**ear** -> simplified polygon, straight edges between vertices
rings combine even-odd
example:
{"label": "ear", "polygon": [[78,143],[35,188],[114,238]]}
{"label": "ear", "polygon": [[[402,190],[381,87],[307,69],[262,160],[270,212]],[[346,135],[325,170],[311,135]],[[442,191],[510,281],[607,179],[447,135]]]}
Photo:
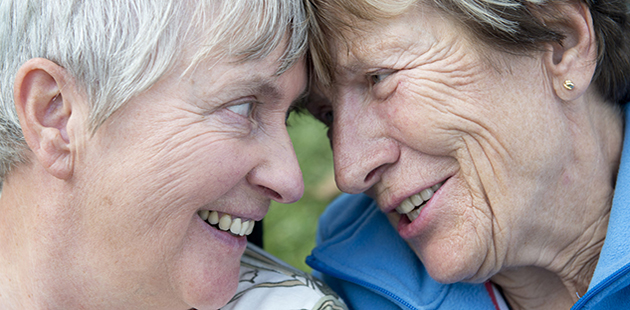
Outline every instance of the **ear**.
{"label": "ear", "polygon": [[72,112],[72,106],[67,98],[72,97],[64,95],[68,90],[63,88],[67,82],[68,74],[63,68],[49,60],[40,58],[29,59],[17,72],[14,87],[14,99],[17,112],[26,142],[43,168],[54,177],[65,180],[71,177],[73,172],[73,160],[67,128],[68,120]]}
{"label": "ear", "polygon": [[[565,18],[559,23],[557,29],[563,33],[566,37],[561,44],[555,42],[547,44],[547,51],[544,57],[544,61],[552,80],[554,90],[557,96],[565,101],[575,100],[583,95],[589,86],[595,70],[597,62],[597,44],[593,26],[592,17],[588,8],[585,3],[579,2],[568,2],[570,3],[560,4],[558,9]],[[574,86],[572,89],[565,87],[565,81],[571,81]]]}

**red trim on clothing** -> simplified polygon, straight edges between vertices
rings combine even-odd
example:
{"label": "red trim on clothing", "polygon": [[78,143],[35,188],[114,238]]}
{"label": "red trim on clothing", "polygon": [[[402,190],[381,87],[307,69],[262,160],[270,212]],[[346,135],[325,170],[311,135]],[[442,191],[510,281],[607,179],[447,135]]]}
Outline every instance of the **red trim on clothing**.
{"label": "red trim on clothing", "polygon": [[501,310],[495,295],[492,283],[490,281],[486,281],[484,284],[487,291],[489,295],[496,310]]}

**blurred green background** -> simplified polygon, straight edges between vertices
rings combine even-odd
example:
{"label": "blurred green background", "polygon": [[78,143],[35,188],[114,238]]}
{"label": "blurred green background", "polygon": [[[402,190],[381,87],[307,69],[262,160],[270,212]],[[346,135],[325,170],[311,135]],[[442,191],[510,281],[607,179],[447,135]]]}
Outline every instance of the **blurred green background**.
{"label": "blurred green background", "polygon": [[318,218],[328,204],[340,193],[335,184],[331,148],[326,134],[327,130],[325,126],[306,113],[292,113],[288,121],[288,128],[304,178],[305,190],[303,198],[299,201],[289,205],[272,202],[270,209],[263,222],[263,242],[265,250],[295,267],[307,272],[312,271],[304,261],[311,251],[315,244],[315,236]]}

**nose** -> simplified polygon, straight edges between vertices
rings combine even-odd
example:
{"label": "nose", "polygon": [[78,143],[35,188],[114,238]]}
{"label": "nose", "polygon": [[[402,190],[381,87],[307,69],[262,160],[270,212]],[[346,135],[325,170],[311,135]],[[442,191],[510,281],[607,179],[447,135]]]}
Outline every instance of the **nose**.
{"label": "nose", "polygon": [[277,129],[275,134],[268,132],[260,142],[262,145],[262,153],[253,155],[262,157],[261,163],[257,166],[248,174],[247,178],[250,183],[254,185],[267,197],[281,203],[292,203],[297,201],[302,197],[304,190],[303,178],[292,143],[285,126],[281,129]]}
{"label": "nose", "polygon": [[338,100],[334,106],[334,121],[330,135],[334,161],[336,183],[343,192],[354,194],[364,192],[381,180],[381,176],[390,164],[395,163],[400,155],[397,142],[386,135],[386,116],[379,113],[377,105],[353,102],[352,98],[346,97]]}

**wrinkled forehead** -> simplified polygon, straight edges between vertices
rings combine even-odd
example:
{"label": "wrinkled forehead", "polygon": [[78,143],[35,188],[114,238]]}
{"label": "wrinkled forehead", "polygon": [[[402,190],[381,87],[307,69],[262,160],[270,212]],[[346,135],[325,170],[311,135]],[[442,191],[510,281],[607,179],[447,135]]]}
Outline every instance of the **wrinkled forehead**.
{"label": "wrinkled forehead", "polygon": [[[323,85],[329,86],[337,77],[338,69],[348,70],[361,69],[365,65],[379,62],[385,58],[391,58],[416,45],[426,45],[428,41],[415,40],[409,33],[414,33],[419,35],[427,33],[429,21],[421,17],[429,15],[434,16],[438,15],[443,16],[442,12],[430,5],[416,3],[412,5],[401,6],[398,10],[385,11],[374,8],[360,12],[355,12],[340,5],[334,9],[330,8],[317,13],[318,22],[321,29],[316,35],[320,34],[325,44],[319,48],[313,48],[312,53],[323,60],[321,64],[314,64],[316,73]],[[326,69],[326,61],[330,65]]]}
{"label": "wrinkled forehead", "polygon": [[426,12],[418,10],[410,10],[399,15],[390,17],[371,20],[362,20],[354,19],[351,27],[345,28],[336,35],[329,36],[328,43],[330,59],[334,65],[333,75],[335,80],[346,74],[359,74],[363,72],[376,71],[383,68],[404,67],[404,55],[410,53],[420,55],[429,50],[438,41],[436,25],[430,25],[435,22],[422,18],[427,14],[433,14],[433,12]]}
{"label": "wrinkled forehead", "polygon": [[[364,70],[370,67],[378,67],[379,64],[396,62],[396,58],[401,54],[419,45],[428,45],[432,42],[425,40],[415,40],[404,34],[410,29],[401,29],[400,25],[383,24],[378,30],[371,29],[356,31],[348,33],[345,40],[331,40],[330,47],[331,57],[338,68],[348,71]],[[423,30],[418,30],[417,33]]]}

